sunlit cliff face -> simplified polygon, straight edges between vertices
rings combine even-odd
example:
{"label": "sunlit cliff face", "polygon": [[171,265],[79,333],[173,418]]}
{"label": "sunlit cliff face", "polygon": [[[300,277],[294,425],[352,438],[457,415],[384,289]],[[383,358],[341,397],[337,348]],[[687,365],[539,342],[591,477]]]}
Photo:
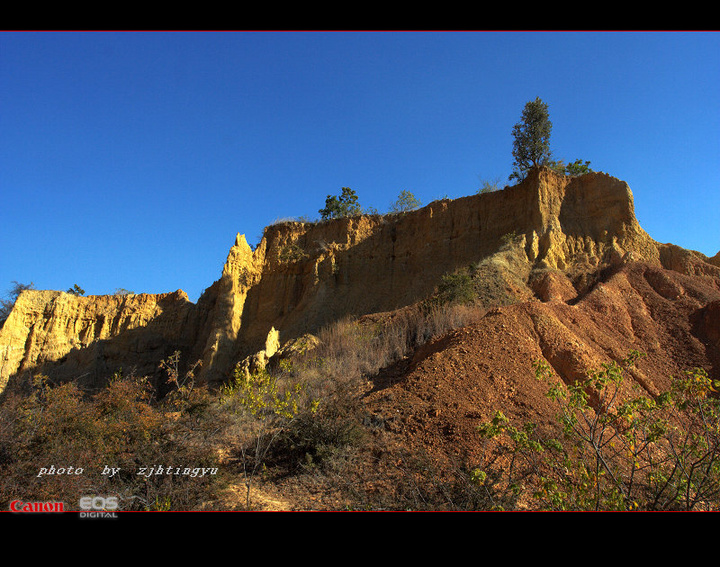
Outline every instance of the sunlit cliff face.
{"label": "sunlit cliff face", "polygon": [[492,259],[495,270],[522,299],[535,293],[526,285],[533,270],[558,270],[572,276],[631,258],[659,265],[663,257],[678,259],[644,232],[635,219],[632,193],[626,183],[600,172],[572,178],[543,169],[534,171],[520,184],[500,191],[435,202],[409,213],[359,216],[312,223],[289,222],[268,226],[258,247],[253,251],[241,234],[237,236],[219,278],[194,305],[181,290],[172,294],[80,297],[60,292],[30,291],[22,293],[0,334],[0,388],[17,373],[37,369],[66,380],[83,374],[91,383],[100,382],[121,367],[141,373],[156,373],[159,361],[180,349],[185,365],[202,360],[201,378],[212,381],[225,379],[238,360],[263,348],[270,331],[278,332],[280,343],[317,330],[341,318],[391,310],[418,302],[432,294],[444,274]]}

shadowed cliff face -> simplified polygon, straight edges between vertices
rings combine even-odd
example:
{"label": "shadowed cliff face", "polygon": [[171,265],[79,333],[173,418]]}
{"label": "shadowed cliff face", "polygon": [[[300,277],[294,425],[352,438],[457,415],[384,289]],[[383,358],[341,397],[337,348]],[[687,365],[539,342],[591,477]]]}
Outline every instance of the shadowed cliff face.
{"label": "shadowed cliff face", "polygon": [[532,173],[523,183],[497,192],[432,203],[416,211],[395,215],[361,216],[314,223],[288,222],[267,227],[260,245],[253,252],[241,234],[231,248],[220,278],[192,305],[184,294],[78,297],[59,292],[23,292],[0,334],[0,388],[17,373],[35,369],[67,379],[84,374],[96,382],[118,368],[153,373],[161,359],[180,349],[186,364],[202,360],[201,376],[209,381],[225,380],[238,360],[262,349],[271,328],[279,331],[281,343],[316,330],[342,317],[391,310],[417,302],[432,294],[443,275],[472,264],[491,263],[508,289],[521,298],[534,294],[527,284],[533,272],[552,269],[564,272],[571,280],[632,258],[651,265],[672,264],[686,272],[694,266],[720,271],[718,267],[652,240],[635,220],[632,194],[626,183],[605,174],[594,173],[575,178],[560,176],[544,168]]}

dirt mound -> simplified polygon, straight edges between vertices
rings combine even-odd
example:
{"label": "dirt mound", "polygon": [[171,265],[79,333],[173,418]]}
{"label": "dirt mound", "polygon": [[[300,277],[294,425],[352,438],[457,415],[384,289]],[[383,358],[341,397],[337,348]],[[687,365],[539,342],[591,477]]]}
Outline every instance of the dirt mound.
{"label": "dirt mound", "polygon": [[572,283],[557,271],[536,286],[542,298],[492,309],[478,322],[425,345],[395,367],[378,376],[364,401],[378,423],[384,423],[384,433],[411,449],[433,456],[437,463],[462,462],[470,466],[479,461],[482,448],[475,428],[482,422],[491,419],[497,409],[521,423],[530,419],[542,427],[550,427],[557,411],[545,394],[547,387],[535,378],[533,361],[546,361],[560,378],[568,382],[583,377],[587,371],[607,362],[623,360],[632,349],[646,354],[632,372],[632,380],[652,395],[666,389],[672,376],[700,366],[714,379],[720,378],[720,278],[687,275],[641,263],[629,263],[600,279],[581,296],[571,293]]}

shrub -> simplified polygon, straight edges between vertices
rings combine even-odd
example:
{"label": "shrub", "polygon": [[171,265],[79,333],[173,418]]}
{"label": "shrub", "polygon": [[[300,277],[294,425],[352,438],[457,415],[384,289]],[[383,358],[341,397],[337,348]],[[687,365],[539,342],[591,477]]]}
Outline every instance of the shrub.
{"label": "shrub", "polygon": [[303,399],[302,385],[297,382],[290,384],[281,380],[279,376],[265,369],[248,375],[239,366],[235,371],[233,381],[222,388],[222,405],[237,416],[237,449],[246,490],[245,503],[247,509],[251,508],[251,491],[256,476],[264,469],[269,452],[281,436],[285,434],[290,425],[303,409],[309,409],[309,413],[313,413],[317,405],[314,401],[304,408],[300,408]]}
{"label": "shrub", "polygon": [[74,284],[74,286],[73,287],[68,289],[66,293],[67,293],[78,296],[82,296],[85,294],[85,290],[81,288],[78,284]]}
{"label": "shrub", "polygon": [[518,429],[499,411],[491,421],[480,426],[480,434],[486,439],[503,438],[510,442],[511,465],[504,470],[507,487],[527,487],[534,500],[532,506],[539,509],[564,510],[720,510],[720,402],[716,396],[718,384],[710,380],[704,370],[696,369],[679,378],[673,378],[671,389],[655,398],[627,391],[623,386],[625,373],[641,355],[632,351],[621,364],[613,362],[589,373],[587,379],[568,386],[555,377],[545,362],[535,363],[536,376],[549,384],[548,396],[557,402],[560,410],[558,424],[563,434],[560,439],[540,435],[532,422]]}
{"label": "shrub", "polygon": [[476,296],[472,276],[466,271],[445,274],[441,277],[441,281],[438,287],[438,298],[441,303],[457,303],[466,304],[472,302]]}
{"label": "shrub", "polygon": [[[200,501],[210,498],[222,478],[211,472],[217,470],[216,452],[207,431],[197,427],[198,421],[185,409],[197,406],[202,396],[199,389],[186,393],[182,404],[175,398],[171,405],[155,401],[155,392],[144,378],[125,378],[117,374],[105,389],[94,395],[81,391],[75,383],[55,385],[44,377],[35,378],[30,395],[9,394],[1,406],[0,452],[4,457],[0,463],[0,497],[7,500],[13,498],[64,501],[67,509],[77,509],[80,497],[91,495],[116,496],[120,503],[120,510],[191,509]],[[71,469],[82,473],[55,475],[41,473],[52,468]],[[198,477],[199,469],[205,469],[208,473]],[[108,474],[109,468],[115,469],[115,474]]]}
{"label": "shrub", "polygon": [[592,172],[593,171],[589,166],[591,161],[586,161],[583,163],[579,158],[573,162],[566,165],[562,160],[557,161],[551,160],[546,163],[548,167],[559,174],[564,175],[577,176]]}
{"label": "shrub", "polygon": [[390,207],[390,213],[399,213],[411,211],[420,207],[421,203],[412,193],[405,190],[402,190],[397,199]]}
{"label": "shrub", "polygon": [[565,173],[569,175],[576,176],[585,174],[593,171],[590,167],[590,161],[586,161],[583,163],[579,158],[573,162],[569,164],[565,167]]}
{"label": "shrub", "polygon": [[308,254],[296,243],[292,243],[285,246],[283,246],[279,252],[278,259],[282,263],[292,263],[297,262],[304,259],[308,257]]}
{"label": "shrub", "polygon": [[484,194],[498,191],[502,190],[499,179],[492,180],[494,181],[483,180],[480,189],[476,192],[479,194]]}

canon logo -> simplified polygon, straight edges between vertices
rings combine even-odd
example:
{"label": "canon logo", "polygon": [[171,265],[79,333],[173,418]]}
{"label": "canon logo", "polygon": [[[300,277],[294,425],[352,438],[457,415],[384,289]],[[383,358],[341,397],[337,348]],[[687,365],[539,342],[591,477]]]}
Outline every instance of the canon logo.
{"label": "canon logo", "polygon": [[10,503],[10,511],[15,512],[47,513],[54,512],[64,512],[64,502],[24,502],[20,500],[15,500]]}

